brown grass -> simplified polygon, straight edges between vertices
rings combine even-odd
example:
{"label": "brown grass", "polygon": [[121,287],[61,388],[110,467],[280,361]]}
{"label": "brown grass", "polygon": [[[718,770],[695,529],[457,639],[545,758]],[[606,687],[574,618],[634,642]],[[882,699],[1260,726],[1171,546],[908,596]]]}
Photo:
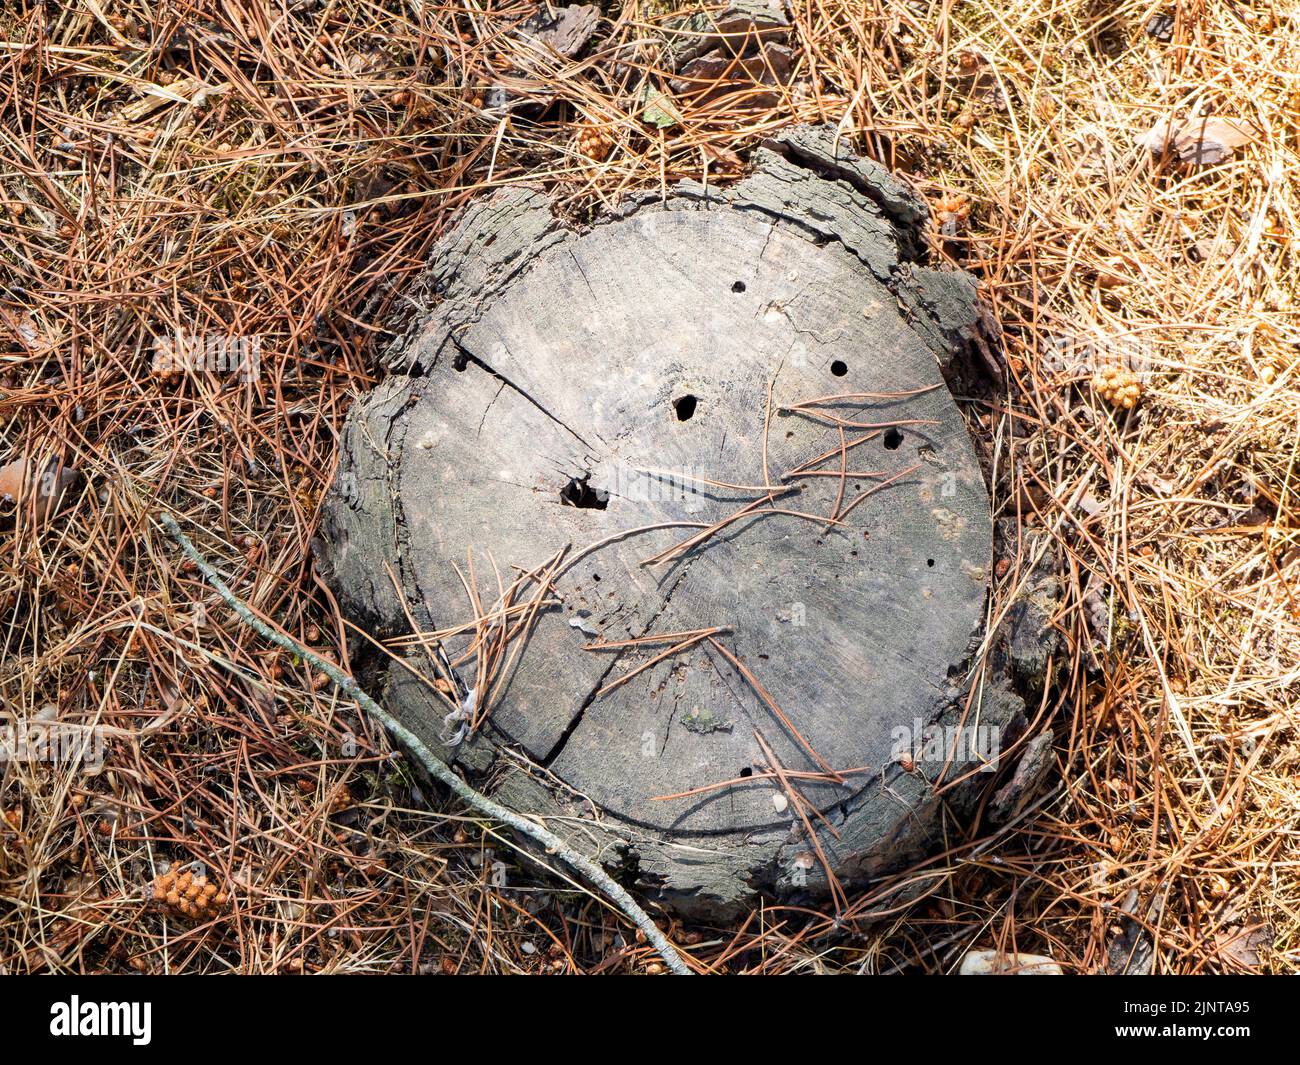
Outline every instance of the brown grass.
{"label": "brown grass", "polygon": [[[53,516],[30,490],[0,515],[0,709],[19,719],[97,726],[109,736],[99,772],[10,760],[0,785],[0,962],[8,971],[656,971],[655,955],[580,887],[538,875],[492,828],[420,792],[383,740],[316,678],[236,623],[149,517],[164,506],[204,533],[201,545],[258,613],[346,666],[342,624],[306,553],[348,397],[374,381],[383,320],[451,213],[483,187],[524,179],[545,184],[577,221],[629,191],[736,176],[762,134],[794,120],[830,121],[856,146],[906,173],[935,207],[934,254],[975,271],[1005,330],[1006,395],[971,414],[990,448],[999,513],[1051,532],[1064,558],[1060,625],[1072,649],[1047,712],[1057,727],[1062,788],[1001,836],[966,842],[918,872],[924,898],[863,920],[896,883],[850,897],[846,917],[773,909],[727,929],[669,929],[699,962],[732,972],[951,970],[968,947],[998,945],[1051,954],[1073,970],[1104,970],[1124,907],[1151,926],[1160,971],[1293,970],[1300,952],[1296,691],[1300,673],[1300,525],[1292,489],[1300,418],[1295,236],[1300,205],[1300,12],[1293,5],[1042,0],[895,3],[794,0],[791,85],[676,94],[673,125],[645,121],[643,86],[661,87],[662,4],[609,6],[595,41],[574,61],[539,52],[511,34],[530,4],[101,2],[4,8],[0,54],[0,462],[74,474]],[[1161,118],[1204,114],[1252,121],[1258,135],[1222,162],[1198,167],[1156,157],[1135,142]],[[176,332],[262,338],[260,377],[153,372],[153,338]],[[195,922],[147,898],[166,865],[198,861],[229,899]],[[1093,384],[1103,368],[1131,370],[1143,393],[1131,412],[1110,407]],[[540,103],[532,115],[487,108],[494,83]],[[1143,29],[1161,9],[1175,17],[1167,43]],[[1000,603],[1024,575],[1017,565],[1001,578]]]}

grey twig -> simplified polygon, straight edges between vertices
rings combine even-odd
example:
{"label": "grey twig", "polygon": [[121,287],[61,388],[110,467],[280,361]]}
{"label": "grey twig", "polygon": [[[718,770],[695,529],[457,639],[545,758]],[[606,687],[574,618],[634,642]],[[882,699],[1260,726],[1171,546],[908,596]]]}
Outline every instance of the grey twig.
{"label": "grey twig", "polygon": [[473,789],[417,737],[364,692],[353,678],[294,639],[267,626],[229,589],[215,570],[190,542],[171,515],[161,514],[160,521],[223,599],[248,626],[270,641],[297,655],[328,676],[339,689],[381,723],[399,745],[460,799],[483,814],[512,828],[559,857],[596,887],[634,923],[660,955],[670,970],[677,975],[692,975],[691,971],[641,906],[596,863],[571,849],[560,837]]}

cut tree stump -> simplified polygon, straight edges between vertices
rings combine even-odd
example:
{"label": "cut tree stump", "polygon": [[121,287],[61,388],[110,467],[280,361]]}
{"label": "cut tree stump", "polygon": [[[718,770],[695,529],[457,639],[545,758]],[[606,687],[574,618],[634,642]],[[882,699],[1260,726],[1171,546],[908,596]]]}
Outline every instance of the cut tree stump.
{"label": "cut tree stump", "polygon": [[678,911],[719,915],[747,905],[759,890],[810,898],[912,862],[971,808],[1010,732],[1023,728],[1020,700],[995,676],[968,695],[984,632],[992,555],[989,501],[980,465],[943,374],[977,337],[980,316],[971,278],[918,265],[925,205],[889,173],[834,146],[827,133],[807,128],[784,133],[756,152],[754,174],[729,189],[682,184],[580,232],[559,223],[542,193],[510,187],[471,205],[440,242],[412,302],[418,310],[387,356],[394,373],[352,409],[317,549],[322,568],[350,619],[397,651],[372,680],[393,714],[507,805],[532,815]]}

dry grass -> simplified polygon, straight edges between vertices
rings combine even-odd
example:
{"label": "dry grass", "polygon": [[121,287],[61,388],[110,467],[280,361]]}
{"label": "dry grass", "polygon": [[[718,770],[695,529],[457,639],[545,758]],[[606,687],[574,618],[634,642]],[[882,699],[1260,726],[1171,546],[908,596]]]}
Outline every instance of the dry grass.
{"label": "dry grass", "polygon": [[[236,623],[149,517],[162,506],[184,517],[241,595],[264,617],[346,665],[342,626],[306,552],[348,396],[372,382],[381,320],[455,208],[484,186],[523,179],[545,183],[577,220],[629,190],[733,177],[764,132],[795,120],[828,120],[861,148],[905,172],[936,206],[935,252],[978,273],[1006,331],[1007,393],[973,414],[989,443],[999,511],[1051,532],[1062,551],[1064,598],[1057,621],[1072,649],[1050,703],[1064,788],[1008,834],[963,844],[925,870],[926,897],[870,923],[860,920],[891,884],[851,898],[850,918],[767,910],[730,929],[671,929],[699,963],[730,971],[950,969],[970,945],[1048,952],[1076,970],[1103,970],[1125,904],[1153,929],[1160,971],[1295,970],[1300,947],[1296,694],[1300,671],[1300,550],[1293,469],[1300,424],[1295,235],[1300,204],[1300,8],[1200,2],[793,2],[791,84],[676,93],[671,125],[646,121],[644,86],[662,87],[663,5],[609,6],[594,42],[572,61],[513,36],[530,4],[439,6],[398,1],[86,3],[6,6],[0,17],[0,322],[0,463],[73,474],[53,516],[35,491],[0,514],[0,708],[19,719],[99,726],[109,737],[99,772],[10,760],[0,786],[0,962],[8,971],[655,971],[654,955],[578,887],[538,876],[491,828],[421,794],[384,742],[315,678]],[[1251,120],[1258,135],[1221,163],[1195,166],[1158,158],[1135,142],[1161,118],[1202,114]],[[260,376],[153,373],[154,337],[176,332],[262,338]],[[164,866],[199,861],[227,899],[193,920],[147,898]],[[1107,366],[1135,373],[1143,394],[1131,411],[1110,407],[1092,377]],[[490,106],[498,83],[536,106],[508,113]],[[1174,16],[1166,42],[1144,31],[1160,10]]]}

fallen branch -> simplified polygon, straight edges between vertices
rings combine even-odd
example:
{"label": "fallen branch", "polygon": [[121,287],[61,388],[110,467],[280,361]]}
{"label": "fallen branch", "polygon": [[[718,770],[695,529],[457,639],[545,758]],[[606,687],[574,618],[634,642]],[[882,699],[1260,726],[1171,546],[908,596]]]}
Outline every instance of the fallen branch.
{"label": "fallen branch", "polygon": [[273,643],[297,655],[328,676],[340,690],[381,723],[399,745],[461,800],[485,815],[510,827],[558,856],[595,886],[640,929],[674,974],[692,975],[682,958],[636,901],[596,863],[572,850],[560,837],[473,789],[439,758],[412,732],[393,717],[359,687],[354,678],[289,636],[273,629],[258,618],[226,585],[215,570],[190,542],[171,515],[162,513],[159,520],[222,598],[245,624]]}

